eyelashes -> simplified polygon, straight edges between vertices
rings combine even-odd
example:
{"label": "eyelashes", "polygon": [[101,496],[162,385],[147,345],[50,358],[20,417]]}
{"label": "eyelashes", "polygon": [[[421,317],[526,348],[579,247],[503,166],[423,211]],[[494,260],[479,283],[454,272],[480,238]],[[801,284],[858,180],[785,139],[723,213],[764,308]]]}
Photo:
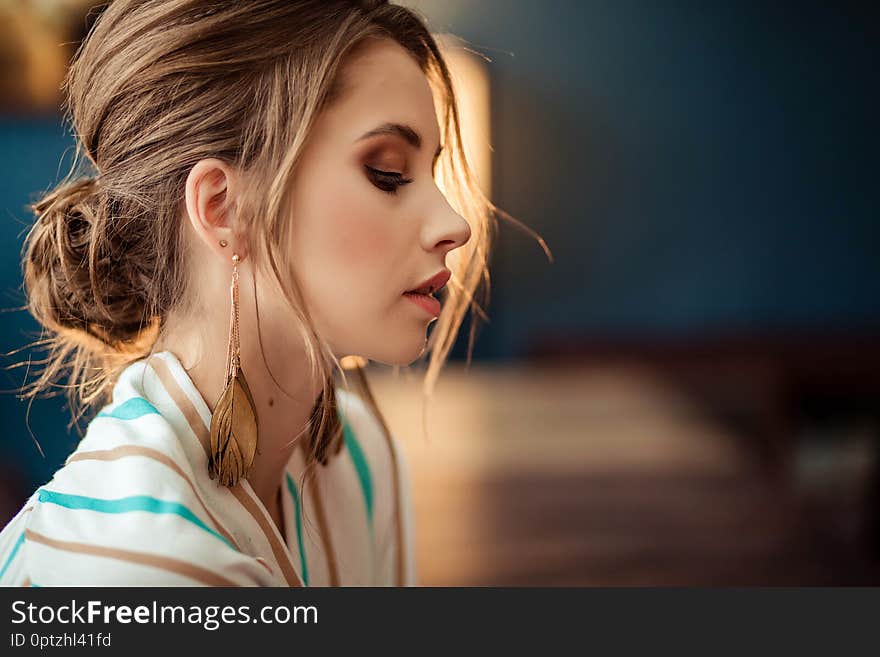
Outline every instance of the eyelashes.
{"label": "eyelashes", "polygon": [[414,180],[410,178],[404,178],[402,174],[384,171],[365,165],[363,166],[372,184],[382,191],[392,195],[396,194],[401,186],[411,183]]}

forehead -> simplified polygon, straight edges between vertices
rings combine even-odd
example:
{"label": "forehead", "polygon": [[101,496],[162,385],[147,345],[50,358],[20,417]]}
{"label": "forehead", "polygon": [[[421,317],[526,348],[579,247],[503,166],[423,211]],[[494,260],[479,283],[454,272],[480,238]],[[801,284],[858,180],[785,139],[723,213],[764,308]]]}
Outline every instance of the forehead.
{"label": "forehead", "polygon": [[340,74],[341,87],[339,96],[324,111],[315,128],[317,133],[331,131],[335,138],[343,138],[353,142],[366,131],[382,123],[393,122],[409,125],[422,136],[423,143],[432,148],[439,143],[439,131],[433,96],[427,78],[412,55],[397,43],[389,39],[370,40],[361,46],[343,64]]}

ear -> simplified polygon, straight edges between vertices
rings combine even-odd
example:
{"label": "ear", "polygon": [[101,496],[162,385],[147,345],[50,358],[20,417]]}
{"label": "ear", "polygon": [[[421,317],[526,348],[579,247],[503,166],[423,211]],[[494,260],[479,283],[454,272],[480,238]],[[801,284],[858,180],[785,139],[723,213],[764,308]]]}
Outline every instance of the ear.
{"label": "ear", "polygon": [[193,166],[188,175],[185,186],[185,202],[188,218],[198,236],[212,251],[225,260],[231,260],[233,254],[238,254],[243,261],[246,257],[246,240],[236,230],[236,224],[232,209],[238,180],[233,168],[215,157],[201,160]]}

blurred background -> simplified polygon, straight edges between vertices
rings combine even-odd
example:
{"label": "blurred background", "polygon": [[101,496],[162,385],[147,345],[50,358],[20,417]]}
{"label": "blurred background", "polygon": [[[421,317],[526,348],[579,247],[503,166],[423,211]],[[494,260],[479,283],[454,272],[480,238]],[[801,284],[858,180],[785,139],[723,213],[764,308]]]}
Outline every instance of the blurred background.
{"label": "blurred background", "polygon": [[[409,457],[415,503],[420,582],[427,585],[748,585],[880,583],[880,251],[877,210],[878,12],[866,3],[759,3],[713,0],[701,3],[487,0],[402,1],[423,13],[449,53],[466,111],[467,136],[481,181],[496,203],[541,234],[554,254],[552,264],[535,240],[503,221],[492,264],[491,321],[480,329],[468,365],[466,329],[426,409],[418,389],[423,370],[369,369],[378,401]],[[40,335],[23,305],[19,250],[31,219],[24,206],[66,173],[73,143],[60,114],[58,88],[67,62],[91,23],[87,1],[0,1],[0,250],[0,350],[7,354]],[[29,410],[13,393],[24,382],[24,367],[0,371],[0,522],[5,524],[35,487],[48,480],[77,442],[61,398],[38,400]],[[28,359],[26,351],[4,357],[4,367]]]}

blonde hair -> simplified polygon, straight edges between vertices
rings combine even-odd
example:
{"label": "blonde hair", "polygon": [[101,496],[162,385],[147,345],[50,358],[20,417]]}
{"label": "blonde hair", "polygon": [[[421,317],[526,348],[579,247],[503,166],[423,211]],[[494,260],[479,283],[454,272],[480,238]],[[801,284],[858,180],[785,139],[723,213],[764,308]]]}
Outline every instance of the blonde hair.
{"label": "blonde hair", "polygon": [[[311,455],[322,463],[341,433],[335,409],[334,370],[345,373],[311,321],[283,247],[289,231],[287,190],[314,120],[343,91],[339,71],[344,59],[371,38],[393,39],[417,60],[439,102],[443,151],[436,172],[448,201],[471,224],[472,240],[450,256],[453,273],[442,312],[429,338],[425,393],[429,395],[469,308],[472,313],[469,360],[478,318],[484,318],[489,286],[488,260],[497,213],[519,224],[492,204],[480,191],[462,148],[459,118],[449,70],[423,19],[412,10],[380,0],[251,0],[227,3],[190,0],[115,0],[105,8],[74,56],[64,81],[66,115],[78,140],[71,172],[57,187],[31,206],[38,219],[26,237],[23,255],[28,308],[47,333],[34,344],[49,351],[38,379],[23,388],[21,397],[31,399],[55,386],[66,387],[74,422],[96,404],[107,401],[121,369],[152,352],[171,312],[192,306],[179,209],[187,173],[202,158],[215,157],[234,165],[250,180],[235,209],[252,241],[248,247],[255,261],[265,265],[299,321],[313,373],[325,382],[309,427]],[[366,397],[382,421],[368,388]],[[358,369],[358,379],[365,388],[366,379]],[[66,374],[67,387],[57,383]]]}

